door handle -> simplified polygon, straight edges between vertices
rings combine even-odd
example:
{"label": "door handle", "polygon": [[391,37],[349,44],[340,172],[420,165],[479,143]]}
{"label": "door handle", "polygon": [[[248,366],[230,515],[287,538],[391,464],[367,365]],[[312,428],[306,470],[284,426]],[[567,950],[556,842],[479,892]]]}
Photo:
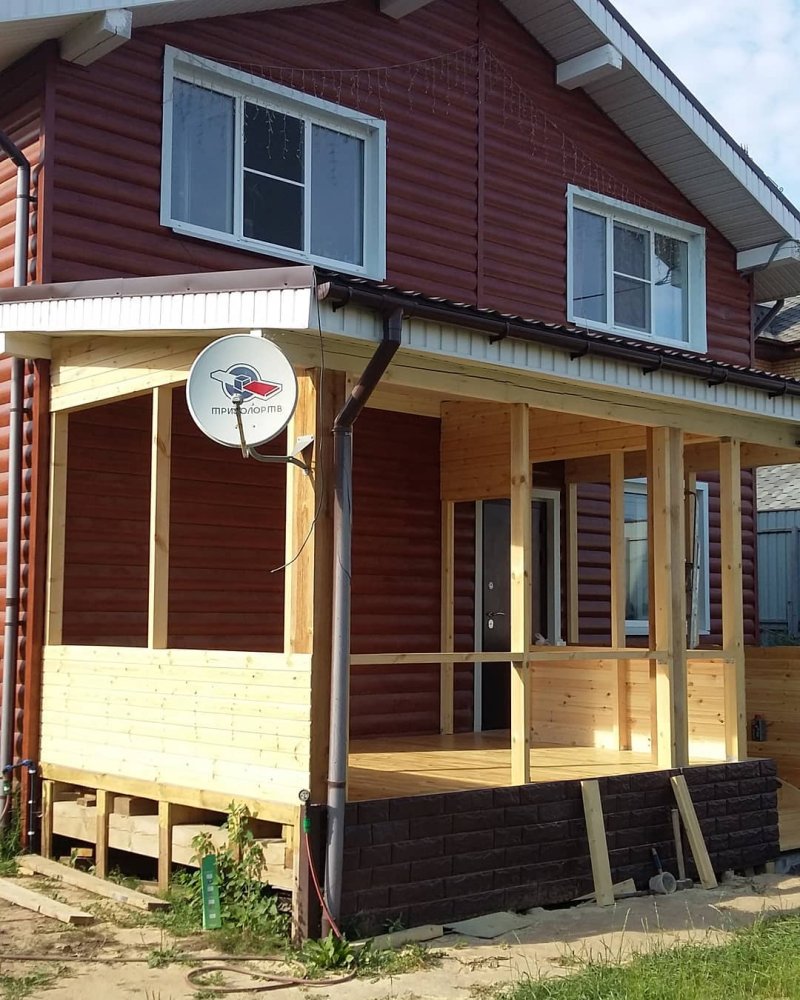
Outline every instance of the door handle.
{"label": "door handle", "polygon": [[506,613],[501,611],[495,611],[491,612],[486,612],[485,615],[487,619],[496,617],[505,616]]}

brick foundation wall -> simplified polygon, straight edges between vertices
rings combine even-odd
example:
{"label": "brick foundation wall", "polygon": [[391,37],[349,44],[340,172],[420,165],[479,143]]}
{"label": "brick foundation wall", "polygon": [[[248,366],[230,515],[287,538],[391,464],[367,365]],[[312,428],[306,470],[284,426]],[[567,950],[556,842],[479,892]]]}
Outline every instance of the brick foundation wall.
{"label": "brick foundation wall", "polygon": [[[358,934],[381,932],[389,921],[401,920],[405,926],[453,921],[505,909],[514,910],[569,901],[593,888],[579,780],[351,803],[347,808],[342,915]],[[684,770],[715,871],[761,865],[778,855],[777,778],[772,760],[690,767]],[[669,779],[674,770],[599,779],[614,881],[633,878],[639,888],[645,888],[654,870],[649,847],[656,846],[666,870],[677,872],[670,810],[676,806]],[[688,875],[697,874],[687,849]]]}

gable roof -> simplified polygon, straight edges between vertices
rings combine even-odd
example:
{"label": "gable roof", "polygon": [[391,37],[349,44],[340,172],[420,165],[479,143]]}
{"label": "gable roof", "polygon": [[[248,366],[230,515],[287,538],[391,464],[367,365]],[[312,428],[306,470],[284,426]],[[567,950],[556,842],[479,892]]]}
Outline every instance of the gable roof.
{"label": "gable roof", "polygon": [[[584,91],[740,253],[740,267],[753,270],[756,301],[768,301],[800,293],[800,212],[667,67],[608,0],[500,0],[508,10],[559,64],[609,43],[622,55],[622,69],[583,85]],[[94,13],[111,9],[130,9],[134,28],[166,22],[325,3],[337,0],[8,0],[0,17],[0,70],[48,38],[59,38]]]}

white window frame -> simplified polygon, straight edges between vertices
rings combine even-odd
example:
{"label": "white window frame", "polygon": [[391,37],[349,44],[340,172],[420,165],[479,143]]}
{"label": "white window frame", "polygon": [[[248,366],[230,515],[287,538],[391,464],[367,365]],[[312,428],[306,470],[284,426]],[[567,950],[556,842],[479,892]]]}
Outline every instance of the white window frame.
{"label": "white window frame", "polygon": [[[699,591],[699,605],[698,609],[699,635],[710,635],[710,556],[709,533],[709,488],[707,483],[697,482],[696,487],[698,498],[698,516],[700,528],[700,563],[705,570]],[[626,635],[645,636],[649,634],[649,621],[627,619],[625,625]],[[646,479],[625,480],[624,493],[636,493],[647,496],[648,492]]]}
{"label": "white window frame", "polygon": [[[569,184],[567,190],[567,317],[569,322],[590,329],[619,335],[627,338],[663,344],[673,347],[682,346],[687,350],[704,354],[707,350],[706,303],[706,236],[704,228],[663,214],[648,210]],[[576,312],[573,299],[574,287],[573,258],[575,209],[581,209],[603,217],[607,220],[606,233],[606,300],[608,317],[613,307],[614,270],[613,265],[613,221],[651,232],[651,242],[654,232],[688,242],[687,292],[688,300],[688,340],[666,337],[581,317]]]}
{"label": "white window frame", "polygon": [[[271,82],[259,77],[166,45],[164,63],[161,180],[161,224],[177,233],[255,252],[382,280],[386,275],[386,125],[385,121]],[[364,140],[363,264],[358,265],[244,236],[242,206],[244,175],[242,160],[245,101],[319,125]],[[235,99],[233,184],[234,190],[233,233],[218,231],[173,218],[171,205],[173,84],[175,79],[202,86]],[[310,211],[306,211],[304,245],[309,246]]]}

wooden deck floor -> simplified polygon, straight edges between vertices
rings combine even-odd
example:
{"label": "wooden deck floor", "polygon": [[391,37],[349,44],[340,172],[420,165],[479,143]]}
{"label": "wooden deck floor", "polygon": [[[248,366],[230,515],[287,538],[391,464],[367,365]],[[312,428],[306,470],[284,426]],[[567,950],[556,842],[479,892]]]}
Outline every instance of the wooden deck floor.
{"label": "wooden deck floor", "polygon": [[[453,736],[421,736],[363,739],[350,742],[348,797],[351,801],[367,799],[463,790],[479,787],[495,787],[511,785],[510,736],[508,732],[458,734]],[[575,747],[537,746],[531,750],[531,779],[535,782],[574,779],[643,772],[657,769],[649,754]]]}

